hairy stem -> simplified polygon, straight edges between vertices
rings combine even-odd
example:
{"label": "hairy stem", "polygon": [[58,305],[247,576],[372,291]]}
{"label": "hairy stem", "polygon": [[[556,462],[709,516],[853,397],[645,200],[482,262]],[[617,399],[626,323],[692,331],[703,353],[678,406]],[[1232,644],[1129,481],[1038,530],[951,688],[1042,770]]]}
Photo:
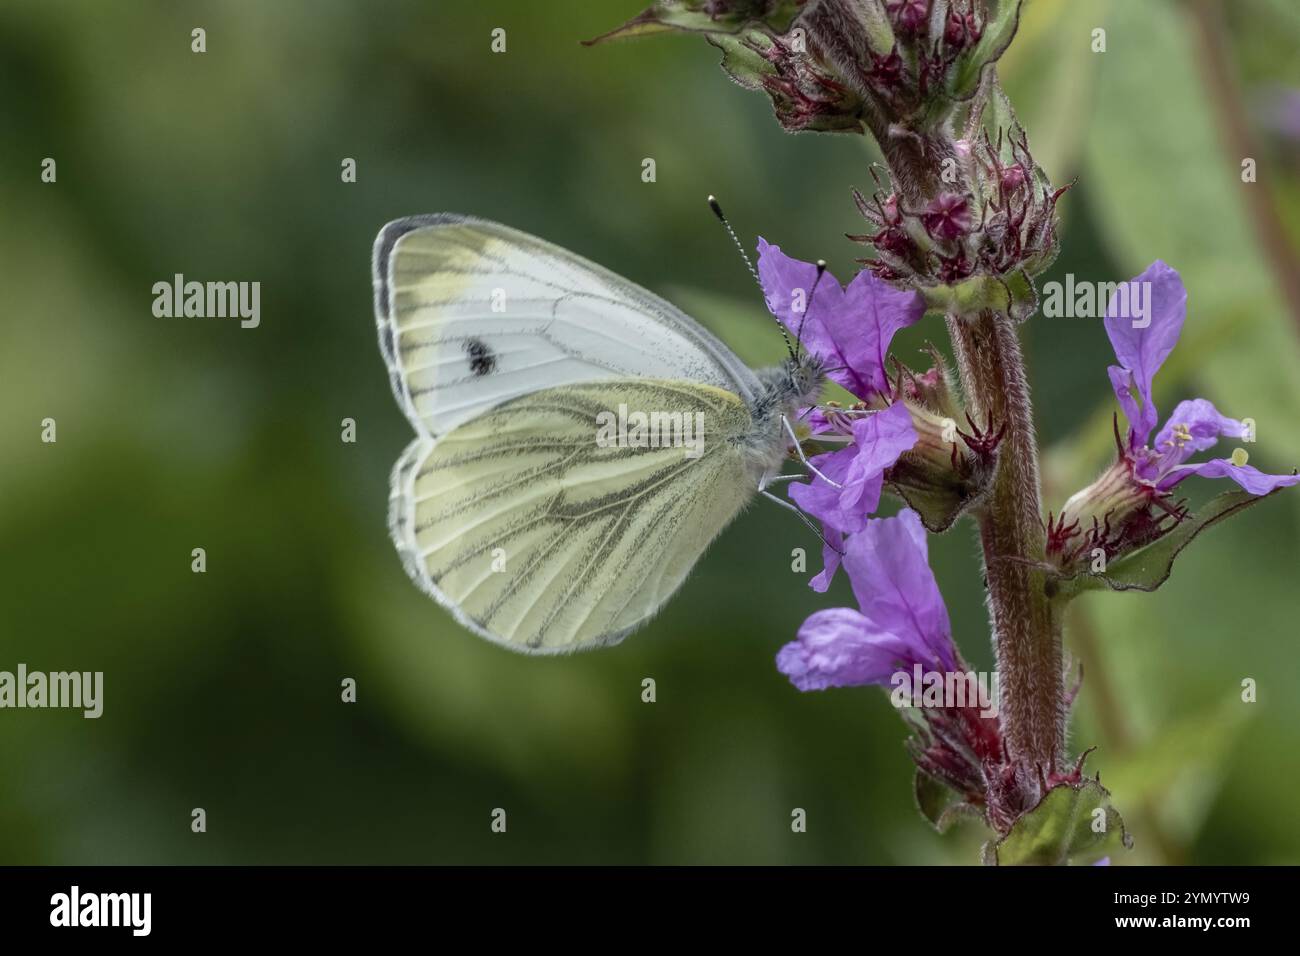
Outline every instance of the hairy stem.
{"label": "hairy stem", "polygon": [[1003,729],[1009,755],[1034,777],[1057,770],[1064,750],[1064,678],[1059,611],[1047,596],[1044,573],[1032,565],[1045,559],[1045,532],[1041,519],[1041,499],[1037,448],[1024,365],[1014,321],[1004,313],[987,311],[971,317],[949,317],[948,325],[971,416],[983,427],[991,418],[994,429],[1005,427],[995,478],[989,497],[978,514],[989,605],[998,661]]}

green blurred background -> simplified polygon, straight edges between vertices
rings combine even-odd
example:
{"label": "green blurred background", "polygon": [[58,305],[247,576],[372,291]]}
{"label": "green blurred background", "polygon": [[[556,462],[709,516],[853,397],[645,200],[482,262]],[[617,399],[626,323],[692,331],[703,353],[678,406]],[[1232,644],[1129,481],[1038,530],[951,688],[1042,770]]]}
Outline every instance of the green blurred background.
{"label": "green blurred background", "polygon": [[[466,634],[408,581],[386,536],[387,473],[410,433],[392,398],[374,337],[368,255],[377,228],[398,215],[448,210],[495,218],[583,253],[678,302],[756,364],[782,350],[749,278],[702,200],[716,192],[747,243],[759,234],[848,278],[862,250],[842,238],[863,228],[849,198],[875,154],[861,137],[782,133],[763,98],[730,84],[704,40],[670,36],[587,49],[577,45],[637,12],[637,0],[484,3],[212,0],[188,3],[6,0],[0,19],[0,669],[104,670],[105,714],[97,721],[66,711],[0,711],[0,863],[974,863],[981,832],[935,835],[914,811],[903,725],[879,690],[798,694],[772,666],[776,650],[823,600],[790,570],[790,549],[817,545],[788,513],[759,504],[722,536],[677,598],[649,628],[615,649],[561,660],[520,658]],[[1300,9],[1290,0],[1239,0],[1203,10],[1174,0],[1032,0],[1002,73],[1039,159],[1058,184],[1079,178],[1063,203],[1063,255],[1047,278],[1124,279],[1161,257],[1180,269],[1191,294],[1184,339],[1159,383],[1162,404],[1199,393],[1259,425],[1251,462],[1277,471],[1300,462],[1300,354],[1296,318],[1260,245],[1248,189],[1280,214],[1291,263],[1300,234],[1300,152],[1275,123],[1274,96],[1300,86]],[[1157,595],[1092,595],[1079,602],[1068,645],[1089,669],[1070,737],[1111,789],[1138,842],[1124,862],[1300,863],[1296,612],[1300,495],[1286,493],[1202,538]],[[1092,477],[1110,453],[1109,345],[1097,320],[1037,318],[1025,328],[1051,508]],[[973,532],[967,523],[932,543],[932,559],[963,653],[981,669],[992,666]],[[178,272],[197,280],[260,280],[263,323],[153,317],[151,285]],[[1243,117],[1261,181],[1244,186],[1221,102]],[[898,340],[904,359],[943,327],[931,317]],[[1214,83],[1206,35],[1230,58],[1232,84]],[[1259,703],[1239,702],[1242,678],[1259,680]],[[190,833],[190,808],[207,809],[208,833]],[[488,51],[492,28],[507,29],[507,54]],[[508,834],[489,832],[494,807],[508,810]],[[57,159],[57,184],[39,182],[42,158]],[[359,182],[340,183],[342,158],[356,158]],[[192,548],[207,549],[208,573],[190,573]],[[808,833],[791,833],[791,808],[807,809]],[[340,702],[342,678],[358,680],[358,703]],[[190,52],[190,29],[206,28],[208,52]],[[358,421],[358,443],[340,442],[342,418]],[[57,419],[58,443],[40,443],[43,418]],[[642,678],[656,678],[658,702],[641,703]],[[642,158],[657,160],[657,182],[640,181]],[[1107,52],[1090,51],[1096,26],[1107,29]],[[850,603],[842,578],[831,603]]]}

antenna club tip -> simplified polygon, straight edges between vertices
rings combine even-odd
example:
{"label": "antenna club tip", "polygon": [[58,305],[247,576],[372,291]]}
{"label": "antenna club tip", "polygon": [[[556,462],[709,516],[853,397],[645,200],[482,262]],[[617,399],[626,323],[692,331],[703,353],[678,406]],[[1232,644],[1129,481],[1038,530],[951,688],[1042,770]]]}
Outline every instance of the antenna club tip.
{"label": "antenna club tip", "polygon": [[725,217],[723,213],[720,205],[714,195],[710,194],[707,199],[708,204],[713,213],[720,219],[725,221]]}
{"label": "antenna club tip", "polygon": [[816,260],[816,265],[819,271],[823,271],[827,268],[827,264],[826,260],[822,259]]}

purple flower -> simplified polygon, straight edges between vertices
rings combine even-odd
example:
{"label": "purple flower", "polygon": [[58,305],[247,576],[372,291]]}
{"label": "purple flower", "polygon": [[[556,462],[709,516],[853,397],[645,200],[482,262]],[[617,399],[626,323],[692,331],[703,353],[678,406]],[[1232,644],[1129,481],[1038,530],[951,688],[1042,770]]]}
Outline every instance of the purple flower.
{"label": "purple flower", "polygon": [[850,425],[854,442],[844,449],[816,456],[810,461],[822,474],[842,487],[836,488],[823,481],[792,485],[789,495],[805,512],[819,518],[832,529],[847,534],[862,530],[878,505],[883,485],[883,472],[916,443],[917,435],[907,408],[900,403],[857,419]]}
{"label": "purple flower", "polygon": [[813,457],[809,462],[823,475],[840,486],[836,487],[816,476],[808,483],[791,484],[788,494],[803,511],[821,520],[828,543],[823,549],[824,570],[812,582],[813,590],[826,591],[841,561],[841,553],[832,544],[864,529],[879,503],[884,481],[884,472],[896,462],[901,454],[915,446],[917,435],[908,408],[900,402],[857,419],[851,423],[852,443],[842,449]]}
{"label": "purple flower", "polygon": [[[859,607],[826,609],[813,613],[799,629],[796,639],[782,648],[776,658],[777,668],[801,691],[864,685],[892,686],[895,705],[905,707],[894,697],[918,670],[924,675],[943,675],[945,687],[949,675],[971,675],[953,642],[947,610],[928,563],[926,531],[917,512],[905,509],[893,518],[867,520],[862,530],[848,538],[843,562]],[[1015,771],[1008,764],[997,714],[986,712],[978,702],[946,699],[932,703],[923,700],[908,749],[921,772],[961,794],[967,803],[978,808],[1001,806],[1005,787],[991,786]]]}
{"label": "purple flower", "polygon": [[1242,422],[1223,415],[1206,399],[1180,401],[1152,445],[1149,436],[1160,418],[1151,393],[1154,376],[1176,345],[1185,319],[1187,293],[1177,272],[1159,260],[1138,277],[1121,287],[1111,298],[1104,324],[1120,365],[1107,368],[1117,398],[1130,424],[1125,457],[1134,477],[1145,486],[1162,494],[1193,474],[1215,478],[1227,477],[1252,494],[1263,495],[1277,488],[1300,483],[1300,475],[1267,475],[1250,466],[1220,458],[1197,464],[1186,464],[1191,455],[1214,446],[1220,436],[1242,438],[1246,432]]}
{"label": "purple flower", "polygon": [[[818,277],[818,266],[790,258],[760,237],[758,269],[769,309],[809,352],[821,359],[829,378],[865,402],[884,403],[891,390],[884,364],[891,339],[898,330],[914,323],[924,314],[925,304],[919,293],[899,291],[867,271],[860,272],[845,289],[827,272]],[[852,440],[844,448],[811,458],[812,465],[834,485],[815,476],[810,483],[791,485],[790,497],[807,513],[821,520],[829,544],[823,549],[825,568],[812,582],[813,589],[824,592],[840,563],[840,553],[836,545],[845,535],[861,531],[880,501],[884,472],[918,441],[908,408],[900,402],[880,410],[854,409],[852,414],[812,412],[811,421],[814,432]]]}
{"label": "purple flower", "polygon": [[921,218],[928,233],[934,238],[944,241],[953,241],[970,232],[972,227],[972,219],[969,203],[965,197],[954,193],[943,193],[930,202]]}
{"label": "purple flower", "polygon": [[823,609],[810,616],[799,629],[797,639],[783,647],[777,657],[777,666],[800,691],[871,684],[887,685],[898,670],[910,671],[918,662],[925,670],[960,671],[958,654],[953,644],[947,611],[928,563],[926,533],[916,512],[905,510],[892,518],[868,520],[861,531],[848,537],[843,560],[859,607]]}
{"label": "purple flower", "polygon": [[864,401],[890,390],[885,363],[890,340],[899,329],[912,325],[925,313],[925,302],[917,291],[900,291],[864,269],[844,289],[828,270],[817,280],[818,266],[786,256],[779,247],[758,239],[758,270],[768,308],[808,351],[822,359],[830,379]]}

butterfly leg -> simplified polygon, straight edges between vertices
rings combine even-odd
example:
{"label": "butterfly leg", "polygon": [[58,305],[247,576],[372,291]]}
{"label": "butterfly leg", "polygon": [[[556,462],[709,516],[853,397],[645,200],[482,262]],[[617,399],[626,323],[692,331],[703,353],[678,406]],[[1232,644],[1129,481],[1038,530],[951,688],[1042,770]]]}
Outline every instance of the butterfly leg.
{"label": "butterfly leg", "polygon": [[773,474],[769,473],[764,475],[759,484],[758,489],[760,492],[774,484],[781,482],[786,482],[805,479],[807,476],[803,474]]}
{"label": "butterfly leg", "polygon": [[828,478],[809,461],[802,450],[801,444],[794,430],[787,417],[782,416],[782,421],[795,449],[799,459],[812,473],[836,489],[843,488],[840,484]]}
{"label": "butterfly leg", "polygon": [[[838,553],[843,554],[841,548],[830,542],[822,531],[808,517],[805,513],[791,503],[763,489],[759,489],[759,493],[777,504],[795,513],[805,525],[821,539],[825,545]],[[801,476],[789,476],[793,477],[803,477]]]}

